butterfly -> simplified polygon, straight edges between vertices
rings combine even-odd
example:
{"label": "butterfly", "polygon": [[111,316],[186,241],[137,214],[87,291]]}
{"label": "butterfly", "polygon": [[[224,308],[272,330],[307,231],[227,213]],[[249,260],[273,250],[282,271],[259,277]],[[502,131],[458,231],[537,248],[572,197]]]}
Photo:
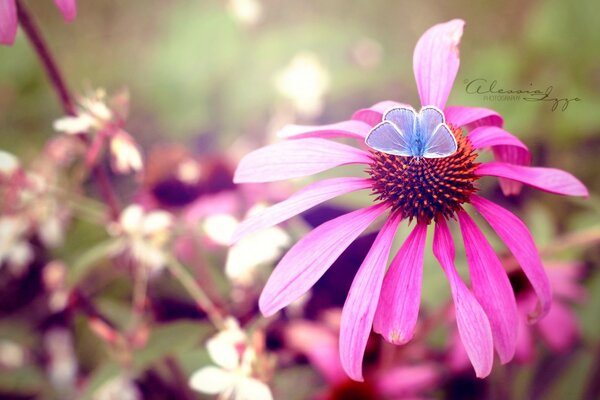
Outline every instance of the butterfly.
{"label": "butterfly", "polygon": [[457,141],[445,121],[445,117],[441,110],[434,106],[424,106],[418,114],[411,106],[400,106],[389,109],[384,115],[382,122],[373,127],[366,137],[365,142],[370,148],[384,153],[401,156],[409,156],[419,158],[442,158],[454,154],[457,150]]}

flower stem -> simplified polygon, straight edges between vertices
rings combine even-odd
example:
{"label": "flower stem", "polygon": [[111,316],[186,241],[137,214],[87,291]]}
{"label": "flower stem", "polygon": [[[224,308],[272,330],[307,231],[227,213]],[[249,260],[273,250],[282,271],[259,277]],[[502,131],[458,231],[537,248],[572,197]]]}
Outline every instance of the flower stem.
{"label": "flower stem", "polygon": [[[21,0],[16,1],[18,19],[21,27],[26,34],[36,53],[59,99],[61,105],[65,114],[73,116],[77,116],[74,100],[58,67],[39,29]],[[105,170],[99,165],[93,169],[93,174],[97,184],[104,199],[107,203],[110,209],[112,219],[117,219],[120,213],[120,206],[116,195],[111,185]],[[88,139],[82,136],[87,145]]]}
{"label": "flower stem", "polygon": [[192,297],[195,301],[198,307],[205,312],[213,325],[219,329],[224,329],[225,326],[223,317],[207,295],[200,287],[192,275],[174,256],[170,256],[168,260],[167,265],[170,271]]}
{"label": "flower stem", "polygon": [[65,113],[69,115],[75,116],[76,112],[72,98],[64,80],[61,75],[59,70],[37,26],[20,0],[16,2],[19,23],[35,50],[59,98],[61,104]]}

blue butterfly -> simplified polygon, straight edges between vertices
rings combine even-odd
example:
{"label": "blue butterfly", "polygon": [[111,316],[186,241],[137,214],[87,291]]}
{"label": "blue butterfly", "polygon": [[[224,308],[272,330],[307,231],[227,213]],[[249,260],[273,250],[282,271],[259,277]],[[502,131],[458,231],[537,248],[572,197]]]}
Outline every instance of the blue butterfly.
{"label": "blue butterfly", "polygon": [[382,122],[372,128],[365,140],[366,144],[373,149],[384,153],[401,156],[410,156],[418,158],[442,158],[454,154],[457,150],[457,141],[445,122],[444,115],[441,110],[433,106],[424,106],[418,114],[412,107],[400,106],[389,110],[384,114]]}

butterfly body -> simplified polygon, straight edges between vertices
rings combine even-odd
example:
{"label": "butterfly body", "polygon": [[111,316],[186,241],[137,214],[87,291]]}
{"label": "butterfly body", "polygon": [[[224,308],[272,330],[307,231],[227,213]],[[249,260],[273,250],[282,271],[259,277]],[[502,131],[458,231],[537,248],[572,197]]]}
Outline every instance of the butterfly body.
{"label": "butterfly body", "polygon": [[457,149],[456,139],[447,125],[442,111],[433,106],[423,107],[418,114],[412,107],[400,106],[389,110],[384,114],[382,122],[373,127],[365,139],[365,143],[374,150],[394,155],[419,158],[441,158],[454,154]]}

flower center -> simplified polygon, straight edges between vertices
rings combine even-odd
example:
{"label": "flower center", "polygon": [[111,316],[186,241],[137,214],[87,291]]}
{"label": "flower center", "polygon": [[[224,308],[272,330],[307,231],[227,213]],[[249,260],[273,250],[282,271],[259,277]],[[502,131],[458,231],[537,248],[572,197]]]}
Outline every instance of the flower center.
{"label": "flower center", "polygon": [[387,202],[392,211],[402,213],[403,217],[411,219],[416,218],[419,222],[428,224],[433,220],[451,217],[461,208],[461,204],[469,201],[470,195],[477,190],[475,183],[479,177],[473,173],[480,163],[474,162],[477,156],[468,138],[462,135],[462,130],[451,127],[452,132],[456,138],[458,147],[456,152],[450,156],[442,158],[423,158],[396,156],[372,150],[372,162],[367,171],[370,175],[373,182],[372,190],[379,200]]}

